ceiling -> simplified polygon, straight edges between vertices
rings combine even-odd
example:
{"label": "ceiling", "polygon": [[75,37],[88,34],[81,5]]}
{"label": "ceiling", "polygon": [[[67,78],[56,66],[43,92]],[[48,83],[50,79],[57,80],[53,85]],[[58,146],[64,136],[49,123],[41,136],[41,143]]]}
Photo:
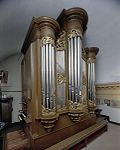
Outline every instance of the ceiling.
{"label": "ceiling", "polygon": [[21,49],[23,43],[29,26],[33,16],[50,16],[56,19],[62,10],[63,8],[80,7],[84,8],[88,13],[89,19],[88,28],[85,35],[85,40],[84,45],[91,46],[97,46],[103,50],[106,49],[110,50],[111,48],[114,49],[119,49],[120,37],[120,1],[118,0],[0,0],[0,61],[4,60],[7,57],[16,53],[19,53]]}

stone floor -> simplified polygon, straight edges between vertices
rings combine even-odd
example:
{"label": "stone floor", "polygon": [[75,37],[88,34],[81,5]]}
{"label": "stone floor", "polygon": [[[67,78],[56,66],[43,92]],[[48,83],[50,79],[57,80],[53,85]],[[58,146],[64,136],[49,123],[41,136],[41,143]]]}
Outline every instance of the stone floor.
{"label": "stone floor", "polygon": [[108,131],[104,133],[89,144],[84,148],[81,150],[120,150],[120,125],[112,124],[113,123],[108,123]]}

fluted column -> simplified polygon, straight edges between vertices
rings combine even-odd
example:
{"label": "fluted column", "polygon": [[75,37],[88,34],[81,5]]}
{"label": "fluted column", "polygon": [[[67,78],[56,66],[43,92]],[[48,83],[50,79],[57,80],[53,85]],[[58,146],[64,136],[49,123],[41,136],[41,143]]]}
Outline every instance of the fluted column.
{"label": "fluted column", "polygon": [[83,104],[81,92],[82,90],[82,40],[84,32],[86,28],[86,26],[88,19],[87,13],[84,9],[78,8],[70,8],[72,9],[65,10],[61,13],[58,19],[58,23],[59,22],[62,29],[63,30],[65,30],[67,37],[67,60],[68,84],[68,107],[70,114],[72,117],[76,115],[77,113],[78,117],[74,117],[74,119],[72,118],[74,121],[78,121],[79,119],[79,114],[82,113],[83,113]]}
{"label": "fluted column", "polygon": [[95,68],[96,56],[99,50],[99,48],[95,47],[91,47],[89,48],[85,48],[87,59],[87,65],[88,71],[87,69],[88,76],[87,74],[88,80],[87,79],[88,83],[88,88],[87,92],[88,100],[88,108],[90,112],[90,113],[94,113],[94,111],[96,107],[96,102],[95,87]]}

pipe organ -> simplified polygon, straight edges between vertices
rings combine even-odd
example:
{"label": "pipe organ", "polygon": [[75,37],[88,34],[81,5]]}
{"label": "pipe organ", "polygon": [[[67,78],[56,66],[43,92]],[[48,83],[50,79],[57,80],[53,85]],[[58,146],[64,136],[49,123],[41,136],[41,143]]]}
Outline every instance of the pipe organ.
{"label": "pipe organ", "polygon": [[[95,105],[95,61],[95,57],[98,51],[98,48],[87,48],[83,49],[82,42],[85,30],[87,25],[88,19],[87,13],[84,9],[80,8],[72,8],[67,10],[64,9],[59,16],[57,20],[47,16],[43,17],[33,18],[26,37],[21,51],[24,55],[21,66],[22,66],[22,108],[20,116],[20,120],[23,120],[25,123],[25,132],[29,135],[31,142],[31,147],[36,150],[39,149],[44,149],[71,136],[72,135],[96,123],[96,117],[94,113],[90,113],[94,111],[90,106],[90,102]],[[52,138],[54,140],[49,140]]]}

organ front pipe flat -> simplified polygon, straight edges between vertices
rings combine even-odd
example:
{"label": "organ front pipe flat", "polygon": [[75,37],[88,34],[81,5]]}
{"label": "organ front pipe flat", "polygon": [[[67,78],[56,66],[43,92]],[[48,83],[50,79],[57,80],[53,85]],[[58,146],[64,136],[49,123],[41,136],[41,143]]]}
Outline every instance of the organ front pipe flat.
{"label": "organ front pipe flat", "polygon": [[96,104],[95,97],[95,64],[96,56],[99,50],[97,47],[92,47],[88,48],[85,48],[87,58],[88,70],[88,76],[87,74],[88,78],[88,93],[90,89],[90,98],[89,96],[89,92],[88,95],[88,108],[90,112],[90,113],[94,113]]}

